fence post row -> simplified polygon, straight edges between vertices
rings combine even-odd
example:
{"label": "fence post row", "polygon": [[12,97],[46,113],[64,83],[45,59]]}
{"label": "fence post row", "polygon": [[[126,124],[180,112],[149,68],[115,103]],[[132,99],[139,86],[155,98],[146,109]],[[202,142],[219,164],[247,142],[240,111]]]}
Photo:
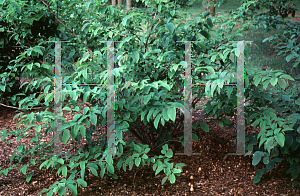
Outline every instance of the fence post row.
{"label": "fence post row", "polygon": [[[244,41],[230,41],[233,42],[237,42],[237,84],[230,84],[233,85],[237,85],[237,132],[237,149],[236,153],[228,153],[228,155],[245,155],[245,136],[244,113]],[[192,97],[191,88],[192,84],[191,71],[191,41],[177,41],[180,42],[185,42],[185,61],[187,66],[185,70],[184,81],[185,79],[184,94],[184,100],[185,104],[184,109],[184,140],[185,144],[184,149],[184,153],[176,153],[176,155],[199,155],[202,153],[192,153],[192,120],[191,109]],[[112,155],[116,154],[116,146],[112,144],[116,142],[115,128],[114,111],[114,45],[114,41],[100,41],[103,42],[107,42],[107,63],[108,61],[107,70],[108,75],[107,94],[108,98],[107,107],[107,142],[108,144],[107,149],[107,154]],[[62,118],[62,105],[61,100],[62,94],[61,57],[61,41],[55,41],[55,85],[54,90],[55,94],[55,115],[54,126],[55,140],[54,144],[56,148],[55,153],[58,154],[58,148],[61,148],[61,143],[57,140],[61,137],[62,125],[61,126]],[[94,84],[83,84],[86,85],[96,85]],[[72,84],[63,84],[67,86]],[[203,84],[194,84],[198,86]],[[253,41],[245,41],[249,43]]]}

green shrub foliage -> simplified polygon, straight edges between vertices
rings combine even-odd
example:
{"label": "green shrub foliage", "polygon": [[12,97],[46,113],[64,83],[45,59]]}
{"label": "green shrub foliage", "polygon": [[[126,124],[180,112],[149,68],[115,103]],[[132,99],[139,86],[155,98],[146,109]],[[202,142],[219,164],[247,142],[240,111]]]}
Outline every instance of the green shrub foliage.
{"label": "green shrub foliage", "polygon": [[[49,111],[31,110],[29,114],[19,113],[15,116],[26,128],[11,131],[1,130],[2,142],[8,136],[15,135],[19,141],[25,138],[29,129],[36,130],[30,146],[19,145],[10,160],[13,167],[1,168],[0,174],[5,175],[18,164],[22,165],[20,169],[29,183],[33,174],[27,172],[27,166],[39,164],[40,168],[50,169],[65,178],[42,191],[50,195],[57,193],[62,196],[68,188],[76,195],[78,186],[86,187],[85,175],[89,172],[102,178],[107,175],[116,179],[115,169],[131,170],[135,166],[152,165],[155,175],[161,172],[165,174],[162,184],[168,181],[175,183],[176,176],[180,175],[184,163],[173,164],[169,162],[173,154],[168,141],[177,140],[184,145],[183,132],[183,112],[184,108],[183,93],[184,86],[182,74],[186,66],[184,55],[185,46],[183,41],[192,41],[192,72],[193,84],[206,83],[206,87],[194,86],[193,109],[201,97],[211,97],[204,109],[203,114],[217,118],[220,126],[231,126],[225,116],[234,116],[237,100],[235,87],[222,85],[237,82],[233,73],[236,71],[237,43],[231,42],[243,39],[241,32],[248,29],[249,25],[243,23],[245,9],[252,1],[243,4],[241,9],[237,10],[228,21],[222,16],[210,17],[210,12],[204,12],[194,19],[187,19],[188,13],[178,14],[179,6],[166,0],[142,1],[148,7],[135,12],[122,10],[99,1],[61,1],[58,7],[53,3],[42,1],[30,4],[25,1],[0,1],[2,25],[9,25],[14,32],[9,31],[4,27],[0,27],[2,31],[23,48],[22,53],[10,59],[10,65],[0,73],[0,92],[5,92],[10,84],[9,79],[13,77],[18,68],[30,76],[39,78],[27,83],[25,91],[32,91],[26,96],[15,100],[19,107],[28,109],[40,105],[47,107],[54,105],[54,78],[53,67],[55,50],[54,43],[46,41],[68,40],[61,44],[62,58],[62,78],[64,83],[72,83],[72,85],[63,85],[62,92],[63,110],[72,113],[73,119],[69,121],[62,119],[62,133],[60,140],[64,145],[73,141],[81,144],[86,140],[82,148],[54,155],[48,155],[54,150],[53,139],[48,143],[44,143],[42,132],[49,134],[54,131],[54,113]],[[258,183],[263,173],[272,169],[275,164],[282,161],[281,155],[290,153],[287,161],[291,162],[291,168],[286,172],[291,172],[293,179],[297,178],[299,134],[299,108],[300,102],[298,85],[294,83],[294,88],[287,87],[286,80],[295,81],[292,77],[279,70],[256,70],[246,67],[245,74],[245,96],[249,104],[245,106],[246,125],[260,126],[261,132],[255,135],[246,135],[246,151],[254,151],[252,164],[256,165],[262,160],[267,167],[256,172],[254,183]],[[115,40],[115,64],[114,68],[115,96],[115,127],[117,155],[107,154],[106,137],[93,138],[92,134],[98,132],[97,127],[106,125],[107,93],[105,85],[107,80],[107,45],[105,41]],[[194,128],[209,131],[206,122],[199,122]],[[123,132],[128,132],[135,136],[127,142],[123,141]],[[78,98],[90,103],[85,109],[77,103]],[[243,24],[236,32],[232,29],[238,22]],[[212,26],[222,24],[220,29],[212,32]],[[31,157],[25,164],[21,161],[27,156]],[[102,86],[92,85],[80,86],[84,83],[89,84],[102,84]],[[246,44],[245,55],[247,56],[250,49]],[[193,133],[193,140],[198,141],[197,135]],[[221,85],[210,86],[209,83],[217,83]],[[83,113],[73,114],[83,109]],[[43,125],[33,125],[34,121]],[[149,152],[156,154],[150,158]],[[27,60],[37,58],[41,60]],[[42,92],[36,93],[39,88]]]}

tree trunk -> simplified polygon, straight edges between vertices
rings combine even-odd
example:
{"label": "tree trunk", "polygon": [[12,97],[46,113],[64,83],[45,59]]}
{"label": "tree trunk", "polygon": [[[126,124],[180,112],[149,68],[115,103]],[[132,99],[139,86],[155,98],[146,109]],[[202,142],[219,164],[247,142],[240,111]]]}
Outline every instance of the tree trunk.
{"label": "tree trunk", "polygon": [[129,10],[127,9],[131,8],[132,4],[132,1],[130,0],[126,0],[126,9]]}
{"label": "tree trunk", "polygon": [[[213,4],[210,9],[210,13],[213,14],[215,14],[215,6]],[[214,2],[214,4],[216,4],[216,0],[210,0],[210,2]]]}
{"label": "tree trunk", "polygon": [[116,0],[112,0],[112,6],[116,6]]}
{"label": "tree trunk", "polygon": [[[211,14],[215,14],[215,9],[214,5],[210,5],[210,10],[209,10]],[[214,2],[215,5],[216,1],[217,0],[202,0],[202,3],[205,2],[208,4],[211,2]],[[202,13],[206,11],[208,11],[208,9],[204,7],[203,3],[202,5],[201,10]]]}
{"label": "tree trunk", "polygon": [[118,0],[118,6],[122,6],[122,0]]}

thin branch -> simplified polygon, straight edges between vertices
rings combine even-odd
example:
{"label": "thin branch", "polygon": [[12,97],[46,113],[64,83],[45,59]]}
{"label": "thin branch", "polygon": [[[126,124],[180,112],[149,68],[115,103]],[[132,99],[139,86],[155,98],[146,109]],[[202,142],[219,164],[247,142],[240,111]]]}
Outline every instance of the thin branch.
{"label": "thin branch", "polygon": [[0,105],[4,106],[5,107],[16,109],[21,110],[29,110],[33,109],[34,110],[45,108],[49,107],[51,106],[37,107],[33,108],[29,109],[30,108],[20,108],[12,106],[10,106],[0,103]]}
{"label": "thin branch", "polygon": [[[153,26],[152,26],[149,32],[149,34],[146,40],[145,44],[145,48],[144,52],[146,52],[147,48],[148,41],[150,37],[151,33],[152,29],[153,31]],[[154,14],[153,23],[156,19],[157,11],[155,11],[155,16]],[[156,26],[155,25],[155,27],[156,27]]]}
{"label": "thin branch", "polygon": [[[64,27],[68,29],[70,33],[76,37],[79,41],[81,43],[88,49],[90,53],[90,56],[92,59],[93,62],[93,52],[85,43],[81,41],[79,37],[67,26],[60,20],[54,12],[50,9],[49,5],[42,0],[40,0],[48,9],[59,23],[63,25]],[[101,65],[100,65],[103,71],[104,70],[106,69]]]}

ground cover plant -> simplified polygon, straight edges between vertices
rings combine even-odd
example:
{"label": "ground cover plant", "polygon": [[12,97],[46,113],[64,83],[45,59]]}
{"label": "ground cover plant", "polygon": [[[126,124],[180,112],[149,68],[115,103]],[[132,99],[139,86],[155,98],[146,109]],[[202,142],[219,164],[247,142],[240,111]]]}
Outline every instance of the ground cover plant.
{"label": "ground cover plant", "polygon": [[[68,3],[63,12],[55,12],[60,6],[43,1],[36,4],[26,4],[26,1],[3,1],[1,5],[2,30],[23,49],[18,57],[10,61],[0,75],[2,96],[11,104],[20,108],[27,108],[43,106],[46,110],[33,110],[27,114],[20,112],[14,117],[21,119],[15,130],[1,130],[2,141],[10,143],[6,138],[16,137],[17,141],[26,140],[29,130],[34,130],[30,146],[18,145],[10,159],[11,167],[1,169],[1,174],[6,175],[16,166],[29,183],[35,171],[27,172],[29,165],[39,165],[39,169],[50,168],[62,178],[42,191],[50,195],[57,193],[62,196],[69,190],[76,195],[79,187],[87,187],[86,180],[88,173],[102,177],[107,176],[117,179],[116,169],[127,171],[135,167],[151,165],[154,174],[164,173],[161,183],[175,183],[176,178],[180,176],[184,163],[169,163],[174,154],[170,146],[172,141],[184,145],[183,132],[183,116],[184,103],[182,99],[184,90],[182,74],[186,65],[183,57],[184,44],[176,41],[186,40],[199,42],[192,43],[192,69],[193,83],[210,83],[219,82],[219,86],[194,86],[193,109],[202,98],[210,97],[203,110],[203,115],[213,117],[220,127],[233,127],[225,116],[233,116],[236,109],[236,89],[231,86],[222,86],[226,83],[237,83],[234,74],[236,70],[237,44],[228,41],[242,40],[242,32],[248,30],[250,21],[254,29],[264,25],[277,27],[284,21],[278,19],[274,12],[254,18],[246,14],[250,6],[258,2],[250,1],[242,5],[239,9],[232,13],[232,19],[221,16],[211,17],[209,12],[200,13],[197,18],[187,18],[188,13],[179,12],[174,8],[175,4],[167,1],[144,1],[148,7],[137,12],[118,9],[100,2],[62,1],[61,6]],[[282,155],[288,154],[287,160],[291,165],[287,172],[291,172],[293,179],[297,178],[299,119],[299,87],[292,77],[280,70],[259,70],[250,68],[245,70],[245,99],[249,104],[245,109],[246,125],[260,126],[261,132],[246,136],[246,152],[252,152],[252,165],[257,165],[262,159],[266,167],[255,172],[253,182],[258,183],[264,173],[269,171],[275,167],[275,163],[283,161]],[[54,105],[52,62],[54,58],[54,46],[45,41],[58,39],[71,41],[62,45],[62,74],[64,82],[73,84],[62,87],[64,115],[72,114],[73,118],[66,120],[62,119],[62,128],[61,142],[65,145],[71,145],[71,149],[54,155],[53,136],[50,141],[41,142],[54,131],[54,112],[46,108]],[[104,84],[107,79],[107,45],[102,40],[115,40],[115,56],[119,63],[115,65],[115,84],[122,88],[116,88],[115,115],[115,131],[117,138],[115,144],[120,155],[105,155],[107,139],[101,135],[95,138],[91,136],[100,132],[99,127],[105,127],[107,113],[107,93],[104,87],[78,85],[85,83]],[[286,43],[285,47],[277,45],[280,54],[285,53],[287,62],[293,62],[293,67],[299,66],[299,43],[297,25],[287,24],[280,43]],[[21,93],[7,96],[5,92],[9,91],[16,81],[11,80],[20,70],[33,77],[39,75],[41,79],[25,83]],[[202,120],[192,126],[209,132],[207,123]],[[122,140],[126,131],[135,137],[127,141]],[[38,23],[40,33],[27,30]],[[252,21],[264,21],[264,17],[271,18],[267,24],[256,23]],[[261,1],[259,5],[268,7],[269,1]],[[79,97],[85,105],[84,107],[76,102]],[[213,26],[219,24],[221,29],[214,31]],[[197,133],[193,133],[193,140],[198,141]],[[232,31],[237,24],[242,25],[238,30]],[[247,57],[250,48],[246,46],[245,53]],[[140,23],[147,24],[147,29],[142,28]],[[274,36],[266,40],[274,41],[277,37]],[[53,18],[46,23],[45,17]],[[46,27],[54,30],[49,34]],[[24,128],[18,128],[19,124],[24,124]],[[295,179],[293,185],[298,183]]]}

